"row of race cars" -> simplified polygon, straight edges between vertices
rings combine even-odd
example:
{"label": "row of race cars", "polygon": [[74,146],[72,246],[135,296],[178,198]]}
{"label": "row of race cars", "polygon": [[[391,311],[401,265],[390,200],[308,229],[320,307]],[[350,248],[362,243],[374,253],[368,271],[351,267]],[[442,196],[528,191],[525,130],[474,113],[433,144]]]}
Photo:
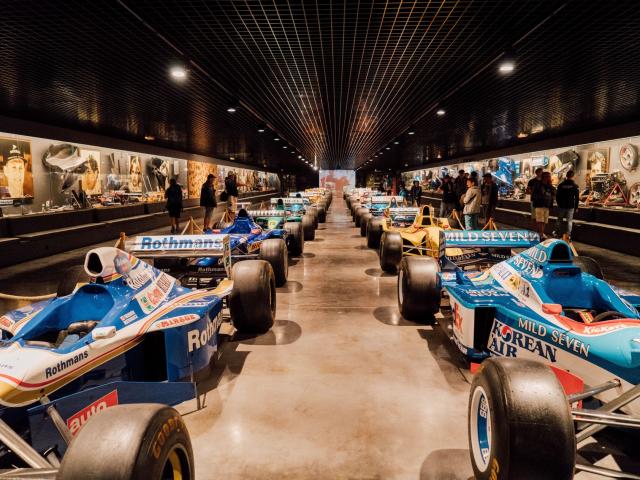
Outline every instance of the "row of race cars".
{"label": "row of race cars", "polygon": [[493,230],[467,231],[456,229],[448,219],[435,218],[432,207],[406,207],[400,197],[388,197],[362,188],[344,192],[345,201],[369,247],[378,248],[382,270],[398,273],[397,290],[399,312],[408,320],[430,324],[438,322],[475,371],[468,403],[468,434],[473,470],[478,479],[567,479],[582,471],[611,478],[640,478],[637,473],[620,471],[630,458],[638,462],[634,444],[623,440],[621,449],[628,456],[615,467],[598,465],[578,455],[578,447],[597,442],[608,426],[625,435],[640,428],[640,296],[607,283],[596,260],[578,255],[570,244],[562,240],[552,239],[541,242],[536,233],[519,230]]}
{"label": "row of race cars", "polygon": [[[288,255],[301,255],[305,240],[313,240],[318,224],[323,222],[333,197],[328,190],[314,189],[276,200],[253,211],[244,205],[230,223],[228,214],[215,231],[192,234],[122,238],[116,247],[102,247],[88,251],[83,265],[64,274],[55,297],[0,315],[0,478],[112,479],[193,479],[195,467],[190,439],[183,420],[173,406],[195,398],[200,407],[197,383],[218,355],[220,326],[229,321],[239,333],[258,334],[268,331],[274,323],[276,308],[276,287],[287,281]],[[88,283],[78,284],[81,272],[89,277]]]}

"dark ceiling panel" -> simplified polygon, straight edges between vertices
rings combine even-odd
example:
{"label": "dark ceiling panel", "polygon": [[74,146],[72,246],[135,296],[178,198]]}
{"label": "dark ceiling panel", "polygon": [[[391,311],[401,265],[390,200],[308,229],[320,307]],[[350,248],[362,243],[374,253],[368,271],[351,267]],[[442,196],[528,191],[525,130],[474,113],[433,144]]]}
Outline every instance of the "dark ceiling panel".
{"label": "dark ceiling panel", "polygon": [[[333,0],[300,1],[286,0],[63,0],[55,2],[4,0],[2,9],[11,13],[0,18],[0,108],[4,114],[138,140],[151,133],[159,145],[256,164],[267,162],[273,167],[299,165],[298,157],[273,139],[273,132],[257,135],[256,126],[261,119],[308,159],[317,158],[321,166],[351,168],[365,163],[377,152],[384,151],[377,165],[399,167],[427,163],[438,156],[452,158],[596,126],[636,119],[638,107],[640,37],[633,31],[640,20],[640,11],[632,1],[598,2],[539,0],[439,0],[435,1]],[[508,77],[498,75],[494,62],[510,45],[515,47],[517,70]],[[179,62],[190,67],[189,80],[181,86],[167,78],[168,67]],[[233,96],[240,100],[242,108],[233,116],[225,111]],[[404,135],[412,124],[418,133],[410,137]],[[434,115],[438,107],[447,110],[443,118]]]}

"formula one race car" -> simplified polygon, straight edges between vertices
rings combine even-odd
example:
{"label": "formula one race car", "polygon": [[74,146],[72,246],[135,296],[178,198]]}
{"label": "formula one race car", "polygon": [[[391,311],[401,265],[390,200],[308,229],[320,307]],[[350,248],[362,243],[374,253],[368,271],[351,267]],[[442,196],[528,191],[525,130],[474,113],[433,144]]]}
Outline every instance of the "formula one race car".
{"label": "formula one race car", "polygon": [[374,217],[382,217],[386,209],[391,208],[405,207],[406,203],[405,198],[401,196],[372,196],[367,198],[364,203],[359,203],[357,207],[354,210],[353,218],[356,227],[360,227],[361,236],[366,237],[366,232],[367,222]]}
{"label": "formula one race car", "polygon": [[437,257],[440,249],[439,243],[441,230],[451,229],[447,218],[438,218],[434,216],[432,207],[425,205],[419,211],[410,226],[405,226],[409,211],[405,213],[405,217],[395,224],[385,219],[379,223],[372,223],[372,239],[382,231],[380,240],[379,253],[381,269],[387,272],[396,272],[403,256],[410,255],[428,256]]}
{"label": "formula one race car", "polygon": [[302,206],[297,208],[302,212],[314,216],[315,228],[318,228],[318,223],[324,223],[326,220],[326,213],[328,206],[324,201],[318,203],[318,199],[317,195],[309,194],[305,192],[298,192],[294,193],[290,193],[289,198],[299,199],[303,200]]}
{"label": "formula one race car", "polygon": [[[31,467],[27,471],[19,469],[7,474],[13,479],[29,473],[29,478],[77,479],[82,478],[106,478],[194,479],[193,455],[187,430],[178,412],[163,405],[175,405],[196,397],[196,378],[204,374],[217,354],[219,329],[224,319],[223,306],[226,301],[230,312],[230,320],[239,332],[266,333],[273,324],[275,313],[275,279],[271,268],[266,261],[243,261],[233,267],[232,280],[223,280],[214,289],[194,290],[182,287],[176,279],[114,246],[90,250],[85,257],[84,270],[91,280],[75,290],[77,274],[62,277],[56,298],[23,307],[0,317],[2,339],[0,346],[0,468]],[[213,253],[228,252],[229,235],[209,235],[206,243],[192,244],[193,254],[206,250]]]}
{"label": "formula one race car", "polygon": [[[213,231],[214,234],[229,235],[230,263],[252,259],[266,260],[272,267],[278,287],[286,284],[288,273],[288,248],[297,253],[303,251],[304,240],[300,224],[291,222],[281,229],[265,230],[253,221],[246,210],[241,209],[231,225],[223,229]],[[168,235],[137,237],[131,251],[146,258],[153,258],[156,268],[169,273],[177,278],[185,285],[199,288],[204,285],[211,286],[226,277],[226,258],[222,253],[192,257],[182,251],[181,245],[208,242],[208,234],[199,235]],[[154,245],[158,248],[144,248],[145,245]]]}
{"label": "formula one race car", "polygon": [[[318,221],[313,212],[305,213],[305,200],[301,198],[285,198],[271,198],[269,211],[279,211],[279,214],[269,214],[265,216],[269,218],[272,226],[277,216],[281,216],[283,211],[286,215],[286,222],[297,222],[301,224],[304,235],[304,240],[315,240],[315,231],[318,226]],[[252,215],[257,223],[264,227],[263,222],[264,214]],[[280,228],[278,227],[267,227],[270,228]],[[262,208],[257,211],[262,212]],[[251,212],[256,212],[256,210],[251,210]]]}
{"label": "formula one race car", "polygon": [[382,216],[373,217],[367,220],[366,232],[367,244],[368,248],[379,248],[380,244],[380,240],[385,230],[391,231],[395,231],[409,227],[413,225],[421,211],[419,207],[398,207],[387,209],[383,211]]}

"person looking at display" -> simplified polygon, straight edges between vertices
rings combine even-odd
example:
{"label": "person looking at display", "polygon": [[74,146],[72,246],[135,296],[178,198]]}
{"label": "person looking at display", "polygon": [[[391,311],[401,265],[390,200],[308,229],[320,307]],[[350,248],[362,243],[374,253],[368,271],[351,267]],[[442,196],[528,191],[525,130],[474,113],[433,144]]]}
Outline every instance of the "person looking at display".
{"label": "person looking at display", "polygon": [[413,185],[411,189],[410,194],[411,199],[414,206],[420,207],[422,194],[422,186],[421,188],[420,183],[418,180],[414,180]]}
{"label": "person looking at display", "polygon": [[410,192],[406,189],[404,182],[400,183],[399,191],[398,195],[402,197],[404,199],[405,203],[408,203],[408,200],[410,196]]}
{"label": "person looking at display", "polygon": [[536,183],[532,192],[531,198],[535,211],[536,226],[541,240],[546,239],[545,232],[545,228],[548,222],[550,209],[553,205],[555,194],[555,189],[553,186],[550,172],[543,172],[540,181]]}
{"label": "person looking at display", "polygon": [[451,213],[456,207],[456,202],[457,198],[454,190],[454,186],[450,176],[447,173],[443,178],[442,183],[439,190],[442,194],[442,200],[440,205],[440,209],[439,216],[442,218],[448,217]]}
{"label": "person looking at display", "polygon": [[170,186],[165,190],[166,208],[169,214],[171,221],[171,233],[177,233],[179,230],[179,221],[180,215],[183,209],[183,195],[182,188],[173,177],[169,182]]}
{"label": "person looking at display", "polygon": [[493,180],[491,173],[485,173],[483,176],[483,183],[481,188],[483,217],[487,223],[493,217],[498,199],[498,188],[496,184]]}
{"label": "person looking at display", "polygon": [[454,192],[456,196],[456,209],[460,212],[463,210],[461,201],[467,190],[467,184],[464,170],[458,170],[458,175],[454,181]]}
{"label": "person looking at display", "polygon": [[[558,185],[556,196],[556,201],[558,208],[558,214],[555,233],[557,236],[561,236],[566,232],[569,237],[571,236],[573,217],[579,206],[580,191],[578,186],[573,179],[575,175],[574,170],[569,170],[566,175],[566,179]],[[566,221],[566,231],[564,227]]]}
{"label": "person looking at display", "polygon": [[534,203],[533,202],[533,192],[541,181],[543,170],[540,166],[535,171],[535,176],[527,182],[527,187],[525,193],[531,196],[531,219],[532,227],[534,230],[537,228]]}
{"label": "person looking at display", "polygon": [[467,189],[462,199],[464,207],[463,211],[466,230],[478,230],[478,218],[481,208],[481,191],[477,184],[477,179],[470,176],[467,180]]}
{"label": "person looking at display", "polygon": [[235,172],[230,172],[225,180],[225,189],[227,193],[227,209],[234,215],[237,207],[238,191],[238,186],[246,186],[238,182],[236,176]]}
{"label": "person looking at display", "polygon": [[214,184],[216,178],[213,174],[209,174],[206,181],[203,184],[201,188],[200,199],[200,206],[204,208],[204,212],[203,229],[206,230],[211,229],[213,212],[217,204],[215,197]]}
{"label": "person looking at display", "polygon": [[22,154],[17,145],[13,145],[8,157],[3,167],[3,172],[9,192],[11,198],[24,198],[24,182],[26,170],[26,165],[27,161]]}

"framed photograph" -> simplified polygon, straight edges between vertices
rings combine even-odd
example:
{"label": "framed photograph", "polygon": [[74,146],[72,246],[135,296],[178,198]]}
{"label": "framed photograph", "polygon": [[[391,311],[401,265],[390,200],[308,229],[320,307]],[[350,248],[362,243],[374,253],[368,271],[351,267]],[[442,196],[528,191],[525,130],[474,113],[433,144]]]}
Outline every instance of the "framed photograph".
{"label": "framed photograph", "polygon": [[137,193],[138,192],[142,192],[142,184],[143,184],[141,159],[139,155],[129,155],[129,191]]}
{"label": "framed photograph", "polygon": [[0,138],[0,196],[3,198],[33,198],[34,193],[32,167],[31,148],[30,142],[11,139]]}
{"label": "framed photograph", "polygon": [[85,166],[85,170],[82,176],[82,185],[83,189],[87,195],[97,195],[102,193],[102,187],[100,175],[101,174],[100,165],[100,151],[83,149],[79,152]]}
{"label": "framed photograph", "polygon": [[586,150],[586,162],[587,170],[591,176],[604,173],[608,173],[609,169],[609,148],[598,148],[594,149]]}

